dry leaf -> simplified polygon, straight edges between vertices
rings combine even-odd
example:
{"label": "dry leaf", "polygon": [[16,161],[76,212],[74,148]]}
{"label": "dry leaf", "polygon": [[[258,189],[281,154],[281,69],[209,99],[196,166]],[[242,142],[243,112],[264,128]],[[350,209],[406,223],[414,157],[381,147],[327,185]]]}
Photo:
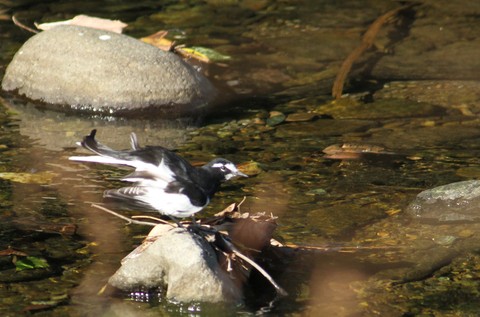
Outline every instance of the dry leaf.
{"label": "dry leaf", "polygon": [[94,17],[89,16],[85,15],[79,15],[70,20],[54,22],[49,23],[35,24],[38,29],[43,30],[49,30],[55,27],[62,25],[74,25],[88,27],[103,30],[110,31],[116,33],[122,33],[123,28],[124,28],[128,25],[119,20],[112,20]]}
{"label": "dry leaf", "polygon": [[359,159],[369,154],[372,155],[392,155],[396,153],[387,151],[386,149],[380,146],[373,145],[367,144],[346,144],[341,144],[343,145],[335,144],[327,147],[322,151],[326,154],[324,158],[337,159]]}
{"label": "dry leaf", "polygon": [[232,58],[230,56],[224,55],[212,49],[207,48],[203,47],[194,46],[190,47],[180,46],[175,47],[175,52],[182,56],[184,58],[192,58],[204,63],[219,62],[229,60]]}
{"label": "dry leaf", "polygon": [[263,170],[261,166],[258,162],[252,161],[248,161],[250,162],[245,162],[237,165],[238,170],[248,175],[249,176],[254,176],[260,174]]}
{"label": "dry leaf", "polygon": [[140,39],[140,40],[156,47],[162,50],[166,51],[170,51],[174,45],[174,42],[165,38],[165,37],[168,33],[168,31],[159,31],[156,33]]}

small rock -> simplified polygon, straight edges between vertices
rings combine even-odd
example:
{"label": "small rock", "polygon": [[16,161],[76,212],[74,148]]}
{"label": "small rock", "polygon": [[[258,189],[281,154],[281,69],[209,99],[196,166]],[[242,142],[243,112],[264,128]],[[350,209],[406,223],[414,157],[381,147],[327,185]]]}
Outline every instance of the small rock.
{"label": "small rock", "polygon": [[270,126],[275,126],[280,124],[284,122],[286,118],[286,117],[283,113],[276,111],[271,111],[270,114],[269,118],[266,121],[267,125]]}
{"label": "small rock", "polygon": [[426,190],[417,195],[416,199],[407,207],[407,213],[419,219],[431,220],[443,222],[462,221],[480,221],[480,181],[476,180],[458,182],[445,185]]}
{"label": "small rock", "polygon": [[264,120],[260,118],[254,118],[252,121],[252,123],[258,125],[262,125],[266,124],[265,120]]}
{"label": "small rock", "polygon": [[254,176],[260,174],[263,170],[258,162],[251,161],[249,162],[248,162],[237,165],[238,169],[249,176]]}
{"label": "small rock", "polygon": [[310,121],[314,120],[318,118],[318,114],[312,113],[307,113],[301,112],[303,113],[294,113],[290,114],[287,116],[285,121],[288,122],[301,122]]}
{"label": "small rock", "polygon": [[174,228],[162,233],[154,242],[147,246],[141,245],[122,261],[122,265],[109,280],[109,284],[124,291],[130,291],[142,288],[150,288],[167,287],[166,298],[182,302],[198,301],[203,302],[240,302],[242,293],[240,288],[219,265],[215,251],[204,239],[181,228]]}
{"label": "small rock", "polygon": [[321,188],[318,188],[310,190],[305,193],[307,195],[326,195],[327,193],[325,189]]}
{"label": "small rock", "polygon": [[469,166],[468,167],[464,167],[457,169],[456,174],[456,175],[464,177],[473,178],[479,178],[480,176],[480,169],[479,167]]}

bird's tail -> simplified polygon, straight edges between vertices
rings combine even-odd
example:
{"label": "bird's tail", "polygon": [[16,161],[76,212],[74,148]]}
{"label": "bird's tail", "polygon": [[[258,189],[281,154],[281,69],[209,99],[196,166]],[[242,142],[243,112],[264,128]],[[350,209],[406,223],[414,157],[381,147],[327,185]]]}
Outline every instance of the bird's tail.
{"label": "bird's tail", "polygon": [[[85,136],[81,142],[78,142],[78,146],[79,145],[98,155],[94,156],[73,156],[68,159],[75,161],[94,162],[106,164],[132,165],[128,151],[118,151],[111,149],[111,148],[100,143],[95,139],[96,129],[93,129],[89,135]],[[132,140],[132,147],[138,147],[138,142]]]}
{"label": "bird's tail", "polygon": [[114,157],[118,158],[118,157],[121,152],[119,151],[114,150],[98,142],[95,138],[95,137],[97,130],[93,129],[89,135],[85,136],[81,142],[79,142],[81,146],[91,151],[96,154],[103,156]]}
{"label": "bird's tail", "polygon": [[133,150],[137,150],[141,149],[141,148],[138,141],[136,134],[133,132],[132,132],[130,137],[130,141],[132,149]]}

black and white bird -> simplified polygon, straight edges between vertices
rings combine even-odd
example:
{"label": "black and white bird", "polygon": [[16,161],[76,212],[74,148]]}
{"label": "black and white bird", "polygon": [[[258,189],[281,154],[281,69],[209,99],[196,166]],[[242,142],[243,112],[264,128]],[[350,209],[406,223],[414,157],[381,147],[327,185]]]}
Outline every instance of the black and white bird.
{"label": "black and white bird", "polygon": [[90,162],[119,165],[126,165],[136,169],[121,180],[135,183],[131,186],[108,190],[104,192],[104,197],[119,199],[127,202],[135,206],[157,211],[161,214],[168,216],[178,223],[176,218],[192,217],[206,206],[219,188],[221,183],[236,176],[248,177],[247,175],[239,171],[233,163],[223,158],[217,158],[200,167],[193,167],[188,161],[162,146],[152,146],[140,147],[135,134],[131,133],[131,150],[117,151],[97,142],[95,138],[96,131],[95,129],[78,144],[96,154],[92,156],[73,156],[68,159],[75,161]]}

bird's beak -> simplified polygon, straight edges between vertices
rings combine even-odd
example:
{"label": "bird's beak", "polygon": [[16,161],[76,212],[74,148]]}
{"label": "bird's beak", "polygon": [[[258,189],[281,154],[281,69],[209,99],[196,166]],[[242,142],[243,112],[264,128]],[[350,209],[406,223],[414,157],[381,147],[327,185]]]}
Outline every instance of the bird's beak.
{"label": "bird's beak", "polygon": [[249,178],[248,177],[248,175],[237,170],[235,173],[235,176],[240,176]]}

